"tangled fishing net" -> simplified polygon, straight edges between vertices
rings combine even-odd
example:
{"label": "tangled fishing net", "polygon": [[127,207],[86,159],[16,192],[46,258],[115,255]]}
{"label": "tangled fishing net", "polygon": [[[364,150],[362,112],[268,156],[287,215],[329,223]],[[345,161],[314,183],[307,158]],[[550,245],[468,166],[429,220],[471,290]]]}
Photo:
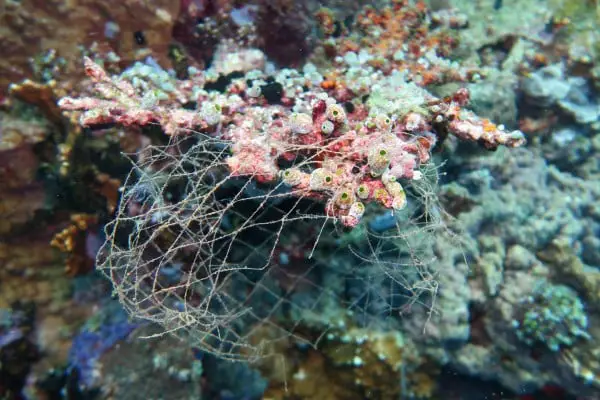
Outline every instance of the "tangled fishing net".
{"label": "tangled fishing net", "polygon": [[[138,162],[125,183],[116,219],[106,227],[108,239],[100,253],[98,266],[111,280],[121,302],[133,316],[158,323],[166,333],[177,334],[204,350],[226,358],[243,359],[264,356],[269,342],[294,336],[299,340],[312,343],[334,323],[372,323],[383,315],[397,316],[407,303],[421,300],[424,293],[435,295],[435,281],[427,269],[429,260],[422,260],[418,242],[442,227],[440,220],[426,219],[423,203],[411,208],[413,215],[392,216],[375,207],[372,211],[388,228],[362,226],[350,230],[325,213],[322,203],[300,195],[283,182],[260,184],[251,178],[232,176],[227,166],[228,143],[199,134],[174,139],[167,146],[149,148]],[[424,179],[422,185],[413,192],[429,202],[433,193]],[[305,335],[297,330],[315,327],[319,334]],[[266,326],[270,329],[268,337],[262,334]]]}
{"label": "tangled fishing net", "polygon": [[[313,344],[329,329],[368,324],[394,324],[401,311],[417,301],[432,304],[438,288],[429,267],[434,257],[429,247],[432,236],[444,231],[443,215],[434,197],[438,173],[431,159],[431,149],[449,134],[493,148],[502,145],[514,147],[524,143],[522,132],[508,132],[462,108],[470,100],[468,90],[460,89],[452,96],[439,100],[398,73],[381,77],[356,93],[354,102],[341,103],[318,84],[284,70],[278,78],[285,84],[299,80],[309,86],[283,86],[282,98],[271,99],[269,78],[260,71],[251,71],[243,78],[235,80],[222,93],[200,89],[206,77],[200,74],[188,81],[168,81],[171,92],[160,92],[164,73],[149,79],[143,66],[139,68],[147,81],[124,74],[112,77],[88,58],[85,66],[99,97],[63,98],[59,104],[65,110],[79,112],[81,125],[92,128],[114,125],[138,128],[159,126],[169,139],[168,144],[147,146],[135,155],[132,172],[124,183],[115,220],[106,227],[107,240],[98,257],[98,267],[112,280],[115,293],[131,315],[161,325],[164,333],[175,333],[202,349],[225,358],[252,359],[267,354],[278,339],[294,338]],[[361,101],[361,90],[367,94],[368,101]],[[189,98],[195,109],[183,106]]]}

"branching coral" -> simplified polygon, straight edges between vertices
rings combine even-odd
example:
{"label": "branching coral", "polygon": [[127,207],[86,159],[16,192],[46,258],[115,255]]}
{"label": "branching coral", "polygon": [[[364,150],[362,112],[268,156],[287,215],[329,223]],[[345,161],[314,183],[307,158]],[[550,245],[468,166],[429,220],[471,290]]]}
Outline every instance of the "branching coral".
{"label": "branching coral", "polygon": [[[229,143],[232,154],[226,160],[231,175],[251,177],[259,182],[272,182],[279,178],[291,188],[294,196],[314,198],[325,202],[327,215],[340,219],[345,226],[355,226],[361,219],[365,202],[376,202],[387,208],[401,210],[406,205],[405,195],[400,180],[420,179],[419,166],[429,161],[431,151],[440,136],[450,133],[464,140],[476,141],[491,149],[499,145],[518,146],[525,142],[521,132],[506,132],[502,128],[461,108],[468,103],[468,90],[460,89],[452,97],[437,99],[423,90],[414,100],[414,104],[398,113],[394,106],[380,109],[366,106],[352,107],[351,113],[334,98],[329,97],[318,85],[300,94],[291,111],[280,106],[265,104],[266,99],[252,95],[241,79],[228,87],[229,96],[217,96],[207,92],[199,94],[189,91],[204,81],[199,73],[196,81],[178,82],[180,89],[172,87],[177,99],[156,96],[154,91],[139,92],[125,77],[109,77],[100,66],[87,59],[85,63],[88,74],[96,83],[95,87],[101,98],[64,98],[59,102],[62,109],[84,111],[81,120],[82,125],[91,126],[116,123],[124,126],[160,124],[169,136],[185,135],[192,131],[199,131]],[[174,105],[184,102],[187,96],[198,104],[199,111],[188,110]],[[283,168],[284,164],[291,164],[292,168]]]}

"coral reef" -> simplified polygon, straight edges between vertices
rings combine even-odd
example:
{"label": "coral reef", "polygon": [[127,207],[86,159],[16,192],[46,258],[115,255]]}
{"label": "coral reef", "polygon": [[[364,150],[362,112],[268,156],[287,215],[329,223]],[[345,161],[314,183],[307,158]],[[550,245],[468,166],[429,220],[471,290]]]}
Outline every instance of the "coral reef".
{"label": "coral reef", "polygon": [[40,117],[36,118],[25,117],[28,112],[27,107],[22,106],[11,109],[0,113],[0,152],[1,156],[0,167],[0,188],[2,195],[0,202],[0,236],[5,236],[17,227],[24,224],[32,219],[36,211],[43,208],[45,200],[45,191],[42,184],[36,181],[36,176],[40,163],[35,151],[35,146],[46,139],[50,132],[50,125]]}
{"label": "coral reef", "polygon": [[567,398],[571,395],[593,399],[600,391],[600,213],[599,209],[600,75],[597,1],[397,0],[366,2],[263,0],[48,1],[5,1],[0,8],[0,297],[0,398],[101,398],[286,399],[396,399]]}
{"label": "coral reef", "polygon": [[72,366],[80,371],[80,382],[87,387],[91,387],[95,385],[100,374],[98,363],[100,357],[121,340],[125,339],[134,330],[136,326],[128,321],[127,316],[119,305],[113,301],[101,305],[92,318],[88,319],[86,323],[78,334],[74,337],[72,347],[69,356],[69,361]]}
{"label": "coral reef", "polygon": [[[202,399],[202,361],[196,359],[194,351],[188,346],[174,338],[166,336],[152,341],[141,339],[156,333],[156,329],[148,326],[141,326],[132,331],[132,327],[123,317],[122,310],[110,306],[103,309],[106,321],[97,320],[93,323],[88,323],[88,331],[82,331],[74,343],[73,356],[77,357],[79,365],[83,364],[99,393],[99,398],[114,398],[145,399],[160,393],[170,397]],[[124,341],[116,341],[125,337],[129,337]],[[84,344],[80,348],[77,344]]]}
{"label": "coral reef", "polygon": [[35,315],[35,311],[31,304],[14,303],[10,309],[4,308],[0,308],[0,395],[4,398],[19,398],[28,378],[33,363],[39,360],[40,356],[40,352],[32,339],[32,334]]}
{"label": "coral reef", "polygon": [[[529,119],[529,125],[533,120],[538,122],[530,129],[541,145],[548,161],[564,171],[573,171],[576,175],[590,179],[597,179],[600,173],[595,155],[600,141],[600,116],[598,96],[589,77],[579,76],[574,70],[563,63],[547,65],[522,80],[521,89],[524,95],[523,117]],[[522,122],[521,127],[527,127]]]}
{"label": "coral reef", "polygon": [[5,1],[0,11],[0,46],[4,49],[0,69],[0,93],[4,93],[10,83],[21,81],[25,78],[70,80],[78,74],[82,50],[94,44],[108,46],[124,64],[151,55],[166,62],[172,29],[179,12],[179,2],[162,0],[141,2],[134,0],[112,2],[94,1],[74,2],[59,0],[49,2],[32,0],[22,1]]}
{"label": "coral reef", "polygon": [[436,368],[418,355],[413,343],[397,332],[379,332],[375,329],[362,329],[352,328],[345,331],[328,332],[316,350],[288,344],[285,359],[292,364],[281,368],[281,357],[274,357],[263,362],[259,369],[269,377],[271,382],[265,393],[263,398],[276,399],[284,399],[292,396],[304,399],[391,399],[401,397],[424,399],[432,397],[436,390],[435,375]]}
{"label": "coral reef", "polygon": [[[576,255],[558,257],[556,241],[567,244],[567,248],[581,250],[582,241],[597,228],[598,219],[587,211],[596,203],[599,194],[594,184],[547,165],[538,150],[520,149],[498,157],[464,154],[459,161],[461,172],[457,180],[441,188],[442,204],[449,204],[456,217],[456,230],[462,233],[464,243],[458,251],[455,245],[438,241],[436,250],[440,293],[435,302],[439,313],[432,316],[424,337],[415,329],[411,330],[417,343],[422,343],[421,350],[467,374],[499,381],[516,392],[530,392],[548,385],[559,385],[572,393],[591,395],[597,391],[597,365],[589,359],[598,346],[596,330],[597,319],[596,272],[591,266],[585,266]],[[551,313],[569,313],[569,319],[561,319],[555,327],[538,319],[536,323],[520,331],[526,313],[537,310],[552,319]],[[566,300],[573,302],[567,311],[550,308],[545,295],[558,292],[567,295]],[[550,336],[543,337],[549,344],[540,343],[529,335],[561,335],[561,331],[571,338],[557,341]],[[421,326],[422,312],[407,320],[408,327]],[[563,351],[555,351],[558,342],[562,343]],[[462,327],[461,335],[455,335],[457,327]],[[465,267],[464,261],[470,262],[471,269]],[[455,315],[461,311],[458,325]],[[555,305],[561,304],[560,295]],[[452,170],[452,160],[447,168]]]}
{"label": "coral reef", "polygon": [[521,309],[523,314],[521,318],[513,320],[513,325],[517,331],[517,336],[527,344],[531,346],[537,343],[545,343],[550,350],[557,351],[563,346],[573,346],[578,339],[591,339],[587,332],[588,322],[583,304],[574,291],[566,286],[545,285],[535,289],[531,296],[521,301],[517,307]]}

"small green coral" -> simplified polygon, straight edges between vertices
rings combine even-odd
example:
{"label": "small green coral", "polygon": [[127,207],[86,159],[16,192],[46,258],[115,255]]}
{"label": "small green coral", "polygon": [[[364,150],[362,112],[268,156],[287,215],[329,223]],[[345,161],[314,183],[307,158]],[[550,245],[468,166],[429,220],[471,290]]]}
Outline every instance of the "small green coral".
{"label": "small green coral", "polygon": [[543,343],[552,351],[557,351],[564,346],[572,346],[577,339],[589,339],[591,335],[587,334],[588,319],[582,302],[575,291],[563,285],[557,285],[539,284],[531,295],[522,301],[518,307],[522,310],[521,318],[513,320],[513,326],[519,339],[525,343],[531,345]]}

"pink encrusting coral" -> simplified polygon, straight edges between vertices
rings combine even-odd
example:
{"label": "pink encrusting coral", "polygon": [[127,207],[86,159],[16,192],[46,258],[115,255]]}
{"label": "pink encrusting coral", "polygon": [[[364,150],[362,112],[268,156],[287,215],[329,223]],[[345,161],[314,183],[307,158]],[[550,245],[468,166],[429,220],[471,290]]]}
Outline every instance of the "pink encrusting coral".
{"label": "pink encrusting coral", "polygon": [[[464,108],[469,103],[469,91],[463,87],[444,99],[434,98],[424,87],[434,82],[467,80],[477,77],[446,57],[457,44],[445,26],[459,28],[465,24],[437,23],[439,30],[427,17],[423,4],[412,6],[401,0],[380,13],[369,7],[357,18],[356,27],[361,35],[344,36],[334,41],[336,51],[329,67],[319,68],[307,62],[301,70],[273,68],[260,50],[224,43],[214,65],[206,71],[190,70],[188,80],[178,80],[164,70],[140,64],[118,76],[109,77],[101,67],[88,58],[84,64],[99,97],[65,98],[60,101],[62,110],[83,111],[79,120],[83,126],[114,124],[129,126],[157,124],[170,136],[189,135],[198,132],[226,143],[229,151],[224,161],[231,176],[246,177],[260,183],[281,183],[288,186],[291,196],[312,198],[324,202],[327,215],[351,227],[359,223],[367,203],[373,202],[394,210],[400,210],[406,206],[406,195],[402,185],[422,178],[421,166],[429,162],[432,148],[449,134],[463,140],[476,142],[491,150],[502,144],[513,148],[526,142],[521,131],[509,132]],[[372,46],[359,48],[354,45],[359,38],[373,41]],[[227,76],[226,85],[220,91],[214,90],[215,82]],[[399,22],[410,22],[411,29],[390,29]],[[244,73],[243,77],[233,78],[232,72]]]}
{"label": "pink encrusting coral", "polygon": [[[98,65],[86,58],[85,67],[99,97],[63,98],[59,104],[64,111],[83,111],[80,120],[82,125],[117,124],[125,126],[159,124],[167,135],[190,135],[198,132],[226,142],[231,150],[225,161],[231,176],[245,176],[261,183],[280,181],[289,187],[291,195],[324,201],[327,215],[351,227],[359,224],[367,203],[373,202],[394,210],[402,210],[406,204],[406,196],[402,183],[421,179],[420,167],[430,161],[430,152],[442,134],[450,133],[463,140],[478,142],[490,149],[502,145],[514,147],[525,143],[520,131],[508,132],[462,108],[468,103],[469,93],[463,88],[448,98],[437,99],[421,88],[409,87],[410,83],[399,81],[397,76],[382,76],[370,83],[373,98],[384,98],[385,107],[379,107],[377,101],[361,105],[357,100],[341,104],[335,97],[331,97],[315,77],[319,73],[310,68],[304,75],[288,73],[283,81],[281,97],[288,100],[283,104],[271,104],[267,97],[267,78],[262,71],[250,71],[242,78],[232,81],[223,93],[204,91],[201,86],[208,80],[204,73],[198,72],[188,81],[171,81],[169,95],[145,85],[134,86],[124,75],[111,77]],[[401,86],[397,99],[379,87]],[[197,110],[185,110],[182,103],[186,100],[197,104]],[[305,86],[299,90],[293,86],[294,79]],[[407,93],[414,98],[401,98]]]}
{"label": "pink encrusting coral", "polygon": [[114,123],[126,126],[137,125],[141,126],[153,123],[158,123],[165,129],[166,134],[174,134],[179,129],[196,127],[204,122],[195,112],[154,104],[150,105],[148,100],[139,97],[133,85],[125,79],[113,79],[109,77],[104,69],[87,57],[84,60],[86,74],[94,81],[94,88],[101,98],[88,97],[79,99],[63,98],[60,102],[60,107],[66,110],[86,110],[80,121],[83,126],[90,126],[110,123]]}

